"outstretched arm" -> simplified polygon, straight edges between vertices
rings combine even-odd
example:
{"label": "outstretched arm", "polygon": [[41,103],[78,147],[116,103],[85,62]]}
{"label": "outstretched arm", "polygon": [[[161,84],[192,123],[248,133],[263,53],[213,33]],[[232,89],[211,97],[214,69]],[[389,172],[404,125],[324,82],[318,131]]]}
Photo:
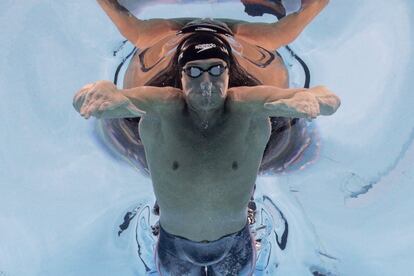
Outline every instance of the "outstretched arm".
{"label": "outstretched arm", "polygon": [[92,116],[99,118],[124,118],[139,117],[149,113],[155,113],[163,106],[178,106],[181,102],[181,90],[171,87],[160,87],[144,86],[128,89],[119,89],[112,83],[108,81],[98,81],[98,82],[86,85],[76,93],[73,99],[73,107],[86,119]]}
{"label": "outstretched arm", "polygon": [[340,98],[323,86],[318,86],[308,89],[301,88],[299,89],[284,89],[272,86],[257,86],[253,87],[240,87],[229,89],[229,95],[238,106],[247,106],[252,113],[259,116],[272,117],[306,118],[311,119],[315,118],[320,115],[330,115],[336,112],[341,103]]}
{"label": "outstretched arm", "polygon": [[235,36],[253,44],[257,45],[269,50],[277,49],[294,41],[304,29],[323,9],[329,2],[329,0],[302,0],[302,5],[300,10],[285,17],[274,23],[245,23],[237,24],[234,28]]}
{"label": "outstretched arm", "polygon": [[157,19],[141,20],[136,17],[124,7],[116,0],[97,0],[98,3],[116,26],[122,35],[132,43],[139,48],[146,48],[164,36],[169,32],[176,32],[181,26],[172,20],[162,19]]}

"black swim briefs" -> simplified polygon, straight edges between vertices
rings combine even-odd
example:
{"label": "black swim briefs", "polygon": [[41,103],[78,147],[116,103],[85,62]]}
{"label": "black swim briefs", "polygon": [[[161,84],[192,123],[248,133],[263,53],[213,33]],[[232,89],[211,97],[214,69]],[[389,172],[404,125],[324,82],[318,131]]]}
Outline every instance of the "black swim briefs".
{"label": "black swim briefs", "polygon": [[169,275],[204,275],[206,269],[210,272],[206,275],[251,275],[254,269],[255,259],[255,253],[254,240],[250,232],[248,223],[241,230],[235,233],[224,236],[218,240],[205,242],[196,242],[179,236],[173,235],[167,232],[160,226],[160,231],[156,254],[158,269],[162,276]]}

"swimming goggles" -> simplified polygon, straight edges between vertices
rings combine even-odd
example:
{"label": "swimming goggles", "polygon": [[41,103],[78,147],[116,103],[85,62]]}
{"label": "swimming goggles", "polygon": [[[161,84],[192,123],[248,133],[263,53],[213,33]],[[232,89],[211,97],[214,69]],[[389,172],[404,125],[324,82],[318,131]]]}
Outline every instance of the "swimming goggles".
{"label": "swimming goggles", "polygon": [[218,64],[216,65],[214,65],[205,70],[197,66],[189,66],[185,68],[183,68],[183,70],[189,77],[193,78],[197,78],[203,74],[204,72],[208,72],[211,76],[217,77],[221,75],[225,70],[228,67]]}

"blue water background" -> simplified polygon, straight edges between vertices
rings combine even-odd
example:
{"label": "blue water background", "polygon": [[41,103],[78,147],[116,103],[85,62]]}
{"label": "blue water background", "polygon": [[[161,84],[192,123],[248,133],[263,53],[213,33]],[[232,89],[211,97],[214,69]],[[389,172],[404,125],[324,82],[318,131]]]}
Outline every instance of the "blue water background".
{"label": "blue water background", "polygon": [[[124,213],[140,201],[153,199],[150,181],[122,159],[107,153],[96,137],[95,120],[84,121],[71,106],[73,94],[85,84],[102,79],[111,80],[120,58],[111,55],[123,39],[95,1],[3,0],[0,15],[2,30],[0,41],[0,128],[0,275],[141,275],[142,266],[136,259],[135,246],[128,235],[118,239],[116,235]],[[257,180],[259,192],[270,194],[285,210],[292,229],[290,250],[280,258],[279,275],[310,275],[307,269],[314,261],[313,242],[317,242],[324,252],[334,258],[331,265],[337,275],[410,275],[414,256],[414,146],[412,142],[414,134],[412,79],[414,72],[413,46],[414,2],[407,0],[370,0],[358,1],[334,0],[291,46],[308,64],[312,72],[312,85],[324,84],[341,97],[343,105],[334,116],[318,118],[314,124],[319,134],[321,150],[317,161],[305,170],[272,177],[262,177]],[[138,11],[143,18],[162,17],[203,16],[238,18],[270,22],[274,17],[250,18],[244,15],[242,5],[231,2],[222,5],[194,4],[180,8],[170,5]],[[300,234],[313,233],[309,239]]]}

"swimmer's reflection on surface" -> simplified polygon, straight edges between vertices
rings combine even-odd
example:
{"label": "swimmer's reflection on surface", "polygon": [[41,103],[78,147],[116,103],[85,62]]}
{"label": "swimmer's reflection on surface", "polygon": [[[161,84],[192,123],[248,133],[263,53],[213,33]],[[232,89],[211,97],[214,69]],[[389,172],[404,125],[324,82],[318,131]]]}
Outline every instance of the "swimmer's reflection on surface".
{"label": "swimmer's reflection on surface", "polygon": [[[303,0],[301,10],[284,18],[273,24],[228,21],[183,19],[163,19],[139,20],[116,1],[97,0],[124,36],[147,55],[139,55],[126,77],[123,89],[118,89],[112,82],[100,81],[84,86],[74,97],[74,107],[86,119],[92,116],[103,119],[140,117],[139,130],[160,211],[160,232],[156,255],[158,268],[161,275],[203,275],[206,267],[209,275],[250,275],[254,272],[255,250],[247,221],[247,209],[263,154],[271,132],[269,117],[313,119],[320,115],[332,115],[340,105],[340,99],[324,87],[319,86],[308,89],[288,89],[285,71],[278,60],[269,59],[266,63],[260,64],[249,59],[248,47],[237,48],[238,43],[249,43],[264,49],[274,50],[293,41],[308,23],[328,4],[327,0]],[[170,71],[169,77],[175,81],[175,85],[168,82],[159,87],[144,84],[150,79],[160,77],[146,67]],[[241,78],[241,71],[250,72],[246,76],[256,81],[256,86]],[[160,52],[151,52],[149,47],[161,42]],[[249,85],[234,85],[236,75]]]}

